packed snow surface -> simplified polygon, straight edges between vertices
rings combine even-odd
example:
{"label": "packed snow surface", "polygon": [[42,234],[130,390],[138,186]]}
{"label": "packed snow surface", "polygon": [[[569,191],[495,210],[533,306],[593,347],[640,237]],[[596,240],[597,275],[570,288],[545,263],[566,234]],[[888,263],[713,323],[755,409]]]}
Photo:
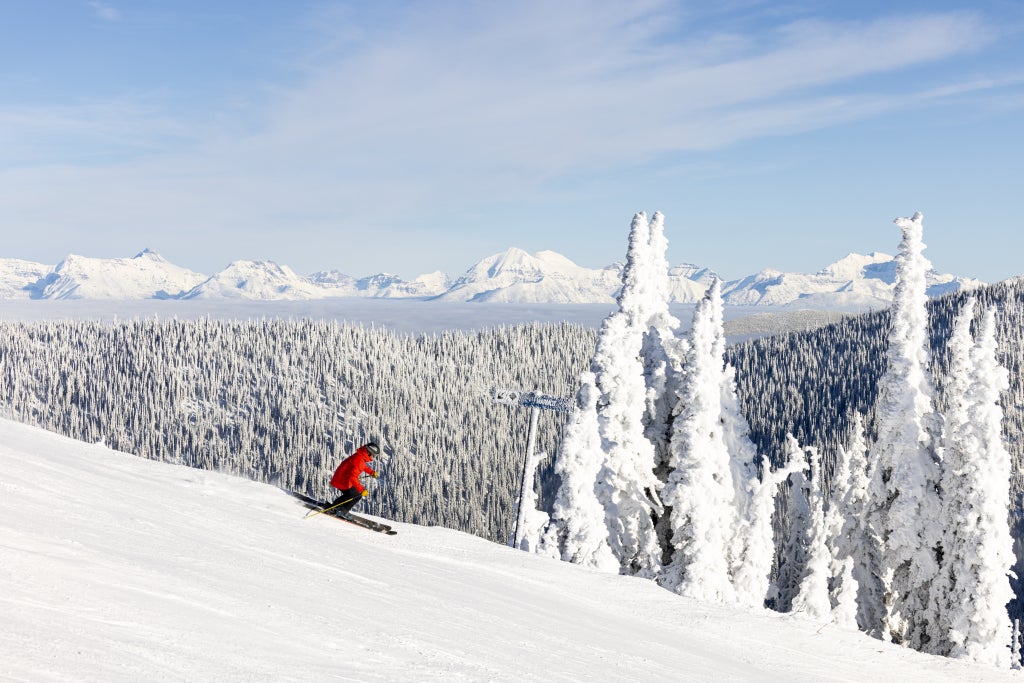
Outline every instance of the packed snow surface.
{"label": "packed snow surface", "polygon": [[823,622],[768,612],[707,605],[671,594],[648,581],[603,573],[513,550],[452,530],[395,524],[398,536],[379,535],[321,515],[304,521],[304,508],[277,488],[219,474],[145,460],[0,419],[0,680],[261,680],[736,681],[1011,681],[1013,674],[905,650]]}

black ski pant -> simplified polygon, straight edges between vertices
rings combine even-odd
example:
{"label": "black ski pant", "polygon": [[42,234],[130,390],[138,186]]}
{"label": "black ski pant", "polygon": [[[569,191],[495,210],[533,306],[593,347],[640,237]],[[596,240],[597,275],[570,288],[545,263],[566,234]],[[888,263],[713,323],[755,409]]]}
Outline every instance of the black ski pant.
{"label": "black ski pant", "polygon": [[337,496],[334,501],[328,504],[328,508],[337,505],[330,512],[336,515],[343,515],[348,513],[359,501],[362,497],[361,493],[358,488],[352,487],[352,488],[341,490],[340,495]]}

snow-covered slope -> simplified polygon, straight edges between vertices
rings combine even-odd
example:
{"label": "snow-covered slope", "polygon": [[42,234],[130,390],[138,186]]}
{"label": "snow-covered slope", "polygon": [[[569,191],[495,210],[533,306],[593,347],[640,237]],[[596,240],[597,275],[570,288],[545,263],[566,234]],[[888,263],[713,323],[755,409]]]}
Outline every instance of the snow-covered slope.
{"label": "snow-covered slope", "polygon": [[447,274],[440,271],[430,273],[419,276],[411,281],[406,281],[394,275],[384,273],[356,280],[357,295],[381,298],[422,298],[439,296],[448,290],[451,284],[450,280]]}
{"label": "snow-covered slope", "polygon": [[649,581],[604,574],[515,551],[451,530],[396,524],[399,536],[382,536],[321,515],[303,521],[304,508],[275,488],[219,474],[135,458],[0,419],[0,678],[12,680],[148,680],[245,681],[258,680],[731,681],[1012,681],[1014,674],[920,654],[804,618],[702,604],[670,594]]}
{"label": "snow-covered slope", "polygon": [[425,298],[440,295],[448,289],[449,281],[446,273],[436,272],[422,275],[411,281],[406,281],[395,275],[383,273],[358,279],[336,270],[316,272],[308,277],[299,276],[289,268],[269,261],[256,262],[240,261],[231,264],[228,268],[205,281],[193,291],[186,294],[184,298],[213,298],[224,297],[272,300],[302,300],[338,297],[391,298]]}
{"label": "snow-covered slope", "polygon": [[669,290],[672,301],[679,303],[694,303],[701,300],[713,280],[717,275],[710,269],[691,264],[686,264],[669,269]]}
{"label": "snow-covered slope", "polygon": [[21,299],[27,299],[31,297],[35,285],[53,271],[53,267],[38,263],[18,259],[0,258],[0,300]]}
{"label": "snow-covered slope", "polygon": [[115,299],[168,298],[177,297],[203,280],[205,276],[170,263],[158,254],[147,249],[131,258],[95,258],[73,255],[67,257],[33,286],[32,298],[51,299]]}
{"label": "snow-covered slope", "polygon": [[444,293],[451,284],[447,274],[437,271],[419,276],[411,281],[404,280],[396,275],[383,273],[357,279],[335,270],[315,273],[308,278],[310,282],[322,288],[317,295],[321,298],[331,297],[398,298],[427,298],[437,296]]}

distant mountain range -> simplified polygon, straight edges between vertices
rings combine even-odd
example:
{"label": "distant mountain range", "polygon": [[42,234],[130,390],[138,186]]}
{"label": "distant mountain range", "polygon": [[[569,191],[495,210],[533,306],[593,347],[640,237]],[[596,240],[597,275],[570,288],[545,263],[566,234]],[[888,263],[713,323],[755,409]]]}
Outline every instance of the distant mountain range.
{"label": "distant mountain range", "polygon": [[[267,261],[237,261],[210,277],[172,264],[148,248],[132,258],[94,258],[70,255],[54,267],[16,259],[0,259],[0,299],[85,299],[89,300],[188,299],[301,300],[343,297],[399,298],[467,302],[508,303],[612,303],[620,285],[621,262],[599,269],[584,268],[552,250],[530,254],[515,247],[481,260],[456,279],[438,271],[407,281],[386,272],[358,279],[336,271],[320,272],[303,277],[286,266]],[[868,255],[851,254],[813,274],[789,273],[767,269],[741,279],[723,283],[723,296],[727,304],[857,309],[884,306],[891,302],[896,270],[894,256],[874,251]],[[680,303],[698,302],[716,273],[693,264],[671,268],[670,282],[673,301]],[[930,296],[980,286],[980,281],[932,271],[929,276]]]}

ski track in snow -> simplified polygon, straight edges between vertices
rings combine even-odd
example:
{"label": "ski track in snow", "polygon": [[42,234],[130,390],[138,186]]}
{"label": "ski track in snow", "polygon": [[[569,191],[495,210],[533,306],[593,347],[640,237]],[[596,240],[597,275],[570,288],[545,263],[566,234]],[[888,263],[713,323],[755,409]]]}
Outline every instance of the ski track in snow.
{"label": "ski track in snow", "polygon": [[1017,681],[1013,674],[909,651],[802,617],[705,604],[675,596],[648,581],[605,574],[513,550],[452,530],[395,524],[398,536],[378,534],[322,516],[304,519],[305,508],[279,489],[225,475],[140,459],[0,419],[0,680],[159,680],[246,681],[256,680],[653,681]]}

